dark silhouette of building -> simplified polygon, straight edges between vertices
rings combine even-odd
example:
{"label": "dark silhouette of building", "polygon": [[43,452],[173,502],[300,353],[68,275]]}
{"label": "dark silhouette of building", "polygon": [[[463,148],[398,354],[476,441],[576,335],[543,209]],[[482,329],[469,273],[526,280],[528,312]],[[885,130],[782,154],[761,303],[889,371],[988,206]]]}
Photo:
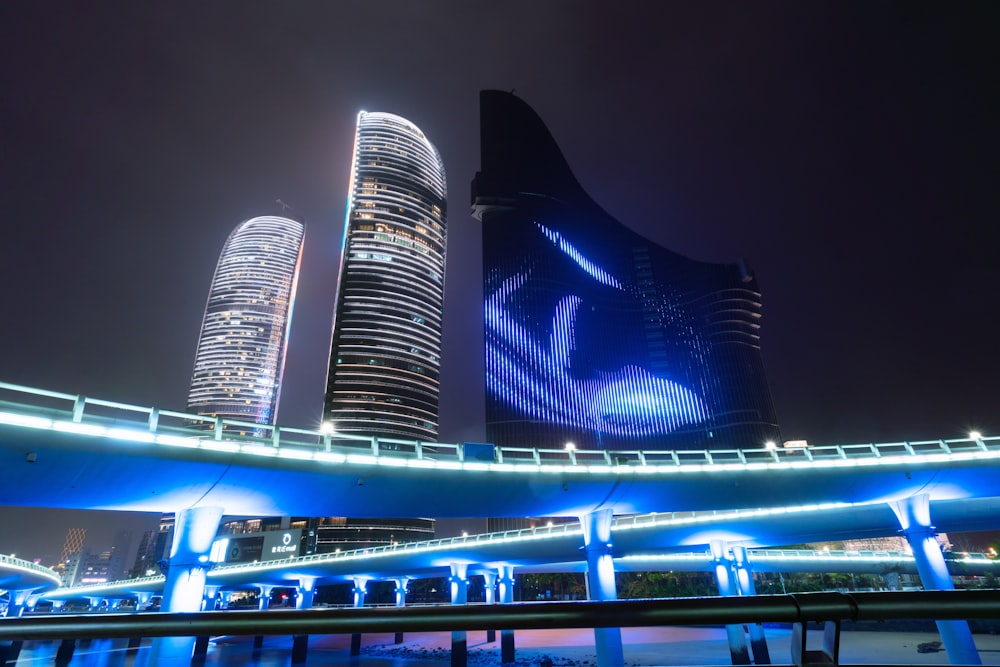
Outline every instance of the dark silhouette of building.
{"label": "dark silhouette of building", "polygon": [[[575,179],[555,141],[536,113],[516,96],[495,90],[481,93],[481,167],[472,184],[473,209],[483,228],[487,439],[496,444],[579,449],[714,449],[761,446],[780,435],[764,373],[760,351],[761,296],[755,278],[744,263],[716,264],[692,260],[654,244],[621,224],[591,199]],[[643,165],[630,165],[620,172],[623,179]]]}

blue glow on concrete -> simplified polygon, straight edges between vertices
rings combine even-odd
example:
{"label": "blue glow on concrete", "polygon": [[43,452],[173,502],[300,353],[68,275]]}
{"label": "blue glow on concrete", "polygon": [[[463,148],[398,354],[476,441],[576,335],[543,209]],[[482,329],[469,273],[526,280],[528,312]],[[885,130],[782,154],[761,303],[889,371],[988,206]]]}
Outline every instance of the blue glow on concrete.
{"label": "blue glow on concrete", "polygon": [[[929,497],[926,493],[900,500],[891,504],[912,551],[923,587],[927,590],[953,590],[954,586],[931,520]],[[951,664],[978,665],[982,663],[967,621],[940,620],[936,623]]]}

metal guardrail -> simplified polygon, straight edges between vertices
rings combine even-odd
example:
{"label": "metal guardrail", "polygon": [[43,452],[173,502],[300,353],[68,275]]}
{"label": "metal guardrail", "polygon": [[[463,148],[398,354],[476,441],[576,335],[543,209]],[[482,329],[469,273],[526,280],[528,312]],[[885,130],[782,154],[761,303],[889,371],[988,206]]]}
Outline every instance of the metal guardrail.
{"label": "metal guardrail", "polygon": [[57,582],[60,576],[54,571],[49,568],[30,561],[28,561],[4,554],[0,554],[0,564],[12,566],[42,574],[54,578]]}
{"label": "metal guardrail", "polygon": [[550,466],[572,471],[617,470],[636,468],[689,469],[736,467],[751,468],[786,464],[795,467],[812,465],[877,464],[882,459],[931,460],[961,457],[1000,457],[1000,436],[881,443],[821,445],[796,449],[775,448],[692,450],[636,450],[620,451],[551,449],[484,445],[492,448],[492,457],[483,454],[483,443],[438,443],[371,437],[217,418],[105,400],[0,382],[0,423],[166,445],[274,456],[342,462],[372,463],[388,460],[425,464],[429,467],[484,468],[543,469]]}
{"label": "metal guardrail", "polygon": [[612,601],[544,602],[429,606],[175,613],[56,615],[0,619],[0,640],[35,640],[226,635],[338,634],[361,633],[503,630],[677,626],[755,623],[794,623],[910,619],[961,620],[971,619],[1000,619],[1000,596],[996,590],[948,591],[825,593]]}

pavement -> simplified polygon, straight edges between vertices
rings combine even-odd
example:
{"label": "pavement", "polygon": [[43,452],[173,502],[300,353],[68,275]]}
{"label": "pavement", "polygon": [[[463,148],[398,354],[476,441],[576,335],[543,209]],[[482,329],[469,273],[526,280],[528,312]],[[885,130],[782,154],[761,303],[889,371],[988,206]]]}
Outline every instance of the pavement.
{"label": "pavement", "polygon": [[[725,629],[720,627],[622,628],[625,665],[633,667],[649,667],[665,665],[731,665]],[[844,631],[841,635],[841,664],[868,664],[947,665],[948,661],[936,632]],[[596,667],[593,630],[588,629],[573,630],[524,630],[515,632],[516,667]],[[371,659],[387,659],[398,665],[405,664],[413,667],[449,665],[451,633],[442,632],[405,634],[403,644],[395,644],[392,634],[363,635],[362,640],[362,656]],[[485,632],[468,632],[469,667],[491,667],[500,665],[499,640],[488,644]],[[791,664],[790,628],[769,627],[765,629],[771,661],[776,664]],[[328,652],[342,656],[349,650],[350,636],[321,636],[310,638],[310,663],[315,655]],[[1000,635],[976,634],[974,638],[984,665],[1000,665]],[[812,648],[821,646],[822,634],[818,629],[809,631],[807,646]]]}
{"label": "pavement", "polygon": [[[310,637],[306,667],[348,666],[353,667],[450,667],[451,632],[406,634],[402,644],[394,644],[394,634],[362,635],[362,656],[350,657],[350,635],[323,635]],[[623,628],[624,660],[626,667],[655,667],[667,665],[731,665],[725,629],[720,627]],[[871,631],[852,630],[841,633],[841,665],[948,665],[946,653],[940,647],[937,632]],[[596,667],[593,629],[572,630],[522,630],[515,633],[515,667]],[[201,666],[289,667],[292,641],[290,636],[268,636],[261,649],[253,649],[253,637],[221,637],[212,642]],[[139,650],[126,650],[125,640],[96,640],[80,643],[69,667],[148,667],[153,663],[150,639],[145,639]],[[468,632],[468,667],[500,667],[499,632],[495,642],[487,642],[486,632]],[[791,665],[790,629],[786,627],[769,627],[765,630],[772,664]],[[17,665],[52,665],[58,642],[26,642]],[[1000,665],[1000,634],[974,634],[974,638],[984,665]],[[157,660],[157,667],[191,667],[190,646],[185,657],[172,661]],[[820,630],[810,631],[807,646],[818,647],[822,641]]]}

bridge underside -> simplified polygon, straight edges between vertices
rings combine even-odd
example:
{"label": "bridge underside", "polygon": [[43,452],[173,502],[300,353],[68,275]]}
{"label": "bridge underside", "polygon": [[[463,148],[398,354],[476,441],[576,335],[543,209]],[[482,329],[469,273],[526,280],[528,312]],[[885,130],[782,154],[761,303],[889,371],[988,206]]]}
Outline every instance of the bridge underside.
{"label": "bridge underside", "polygon": [[227,515],[296,516],[334,515],[364,517],[399,516],[402,507],[412,517],[468,517],[579,516],[609,508],[616,514],[718,510],[851,503],[883,503],[923,492],[934,502],[994,497],[1000,457],[954,460],[844,463],[836,466],[791,465],[769,468],[726,467],[650,468],[639,466],[518,466],[516,470],[486,464],[448,467],[429,460],[383,457],[361,462],[302,461],[294,449],[261,448],[262,455],[138,442],[0,425],[0,468],[7,473],[0,489],[1,505],[164,512],[205,505],[223,506]]}

